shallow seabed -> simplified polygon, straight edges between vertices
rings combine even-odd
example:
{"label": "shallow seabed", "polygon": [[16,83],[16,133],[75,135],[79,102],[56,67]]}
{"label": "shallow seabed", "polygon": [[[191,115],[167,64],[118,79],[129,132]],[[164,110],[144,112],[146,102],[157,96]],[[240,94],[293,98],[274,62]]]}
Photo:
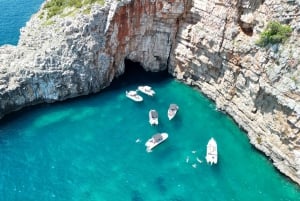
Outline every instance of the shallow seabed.
{"label": "shallow seabed", "polygon": [[[146,73],[142,71],[128,70],[125,75],[114,81],[112,86],[98,94],[50,105],[44,105],[28,108],[8,116],[0,121],[0,200],[8,200],[111,201],[127,200],[132,201],[197,201],[201,200],[210,201],[251,201],[255,200],[272,201],[300,201],[300,189],[276,171],[268,160],[254,149],[250,144],[246,136],[228,116],[215,110],[215,105],[196,90],[191,88],[160,73]],[[141,84],[147,84],[153,87],[157,94],[153,97],[142,95],[145,100],[141,103],[137,103],[126,98],[125,91],[137,88]],[[215,138],[218,144],[219,154],[219,164],[211,166],[205,163],[206,144],[211,137]],[[158,132],[165,132],[169,133],[169,138],[150,153],[146,152],[144,144],[149,137]],[[149,109],[156,109],[159,114],[159,126],[150,126],[148,120],[148,113]],[[177,103],[180,108],[175,118],[170,122],[167,117],[167,109],[170,103]]]}

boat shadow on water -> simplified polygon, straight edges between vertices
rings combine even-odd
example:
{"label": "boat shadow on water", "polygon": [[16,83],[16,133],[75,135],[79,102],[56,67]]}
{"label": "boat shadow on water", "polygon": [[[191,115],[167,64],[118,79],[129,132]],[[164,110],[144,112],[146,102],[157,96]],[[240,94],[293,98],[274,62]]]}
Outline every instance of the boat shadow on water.
{"label": "boat shadow on water", "polygon": [[158,190],[160,194],[164,194],[166,193],[168,189],[167,188],[167,184],[166,186],[165,182],[166,184],[165,179],[163,176],[159,176],[155,178],[154,184],[157,189]]}
{"label": "boat shadow on water", "polygon": [[144,198],[143,198],[141,193],[137,190],[133,190],[131,193],[131,201],[144,201]]}
{"label": "boat shadow on water", "polygon": [[213,175],[217,177],[221,176],[222,174],[222,163],[220,154],[218,154],[218,160],[217,164],[212,164],[212,165],[206,162],[206,160],[202,162],[207,166],[207,171],[208,171]]}
{"label": "boat shadow on water", "polygon": [[182,128],[183,124],[183,119],[182,119],[180,114],[175,114],[177,115],[173,118],[175,119],[169,120],[173,127],[178,128]]}
{"label": "boat shadow on water", "polygon": [[156,153],[154,154],[153,154],[153,158],[156,160],[162,161],[170,155],[169,151],[169,147],[166,145],[168,140],[165,141],[167,142],[163,142],[150,150],[148,150],[146,149],[147,152],[151,154],[152,153]]}

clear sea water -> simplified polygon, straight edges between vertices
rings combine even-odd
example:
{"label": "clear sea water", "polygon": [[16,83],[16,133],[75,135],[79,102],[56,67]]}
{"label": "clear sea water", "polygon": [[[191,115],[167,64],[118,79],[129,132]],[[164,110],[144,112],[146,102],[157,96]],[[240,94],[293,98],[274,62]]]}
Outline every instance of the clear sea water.
{"label": "clear sea water", "polygon": [[[272,165],[270,161],[251,146],[245,134],[229,117],[215,109],[215,105],[196,90],[170,78],[164,73],[147,73],[138,69],[132,63],[128,63],[125,75],[115,80],[111,86],[100,93],[53,104],[45,104],[23,109],[0,120],[0,201],[35,201],[39,200],[76,201],[251,201],[300,201],[300,188],[279,173]],[[125,91],[135,89],[142,84],[152,85],[157,94],[153,97],[144,96],[144,102],[136,103],[125,97]],[[205,163],[206,145],[211,136],[217,140],[219,152],[219,164],[212,166]],[[150,153],[146,152],[144,144],[149,137],[158,132],[169,132],[169,138]],[[181,109],[172,121],[167,120],[167,109],[170,103],[177,103]],[[159,112],[159,126],[151,126],[148,122],[148,112],[151,108]],[[12,9],[4,9],[14,11],[13,15],[19,15],[23,7],[21,1]],[[28,12],[34,12],[41,2],[31,2]],[[13,6],[1,0],[0,6]],[[18,38],[16,31],[13,37]],[[199,163],[197,158],[204,162]]]}
{"label": "clear sea water", "polygon": [[0,45],[7,44],[9,44],[16,45],[18,41],[19,37],[20,28],[23,27],[30,18],[30,16],[38,10],[40,6],[44,1],[45,0],[0,0]]}

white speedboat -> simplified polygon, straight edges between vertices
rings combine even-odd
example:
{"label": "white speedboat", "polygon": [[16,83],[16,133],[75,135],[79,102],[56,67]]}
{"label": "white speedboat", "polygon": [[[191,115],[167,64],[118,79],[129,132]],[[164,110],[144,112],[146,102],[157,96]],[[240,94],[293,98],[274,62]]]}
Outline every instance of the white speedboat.
{"label": "white speedboat", "polygon": [[155,147],[164,141],[168,138],[168,134],[166,133],[158,133],[154,135],[145,143],[145,144],[147,152],[149,152]]}
{"label": "white speedboat", "polygon": [[149,86],[139,86],[138,89],[140,91],[143,93],[148,95],[151,96],[155,95],[155,91]]}
{"label": "white speedboat", "polygon": [[217,148],[217,144],[215,140],[213,139],[215,138],[211,138],[208,143],[207,146],[206,159],[207,163],[212,164],[210,165],[214,164],[217,164],[218,156]]}
{"label": "white speedboat", "polygon": [[143,98],[139,95],[138,95],[136,91],[128,91],[130,92],[126,91],[126,97],[127,97],[132,100],[138,102],[144,101],[143,100]]}
{"label": "white speedboat", "polygon": [[179,108],[178,105],[174,104],[170,104],[169,108],[168,109],[168,116],[169,120],[173,119],[175,116]]}
{"label": "white speedboat", "polygon": [[155,110],[151,109],[149,112],[149,123],[152,125],[158,125],[158,112]]}

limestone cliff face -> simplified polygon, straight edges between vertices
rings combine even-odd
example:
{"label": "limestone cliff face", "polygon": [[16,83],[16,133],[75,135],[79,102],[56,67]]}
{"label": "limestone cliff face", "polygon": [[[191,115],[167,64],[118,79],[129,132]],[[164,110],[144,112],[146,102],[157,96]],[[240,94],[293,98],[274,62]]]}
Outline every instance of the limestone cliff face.
{"label": "limestone cliff face", "polygon": [[31,105],[43,102],[51,102],[96,92],[109,85],[113,78],[120,75],[124,72],[124,62],[125,58],[140,62],[146,70],[159,71],[167,68],[171,48],[175,38],[179,20],[186,10],[187,0],[174,0],[170,1],[158,0],[125,0],[121,1],[109,0],[103,7],[94,3],[89,14],[84,14],[86,7],[79,10],[66,9],[62,16],[56,16],[46,21],[43,9],[33,17],[22,30],[18,46],[0,46],[0,118],[4,115],[27,105]]}
{"label": "limestone cliff face", "polygon": [[[300,26],[299,1],[261,0],[217,0],[213,1],[199,0],[108,0],[104,6],[93,5],[89,14],[84,7],[78,10],[66,9],[64,14],[47,20],[41,15],[42,11],[33,16],[22,31],[18,46],[0,46],[0,118],[10,112],[26,106],[44,102],[51,102],[96,92],[109,85],[112,80],[124,72],[124,58],[139,62],[145,69],[151,71],[158,71],[166,69],[178,79],[197,87],[216,102],[218,108],[230,114],[240,126],[246,130],[252,144],[271,158],[278,169],[300,185],[300,176],[300,61]],[[274,19],[290,24],[293,28],[292,36],[284,45],[275,45],[265,48],[258,48],[255,44],[261,30],[266,26],[267,22]]]}
{"label": "limestone cliff face", "polygon": [[[221,1],[223,0],[209,1],[193,1],[193,5],[186,17],[181,23],[176,40],[176,46],[173,50],[169,70],[177,78],[197,87],[216,102],[218,108],[230,114],[239,125],[246,130],[252,144],[271,158],[275,166],[282,172],[300,184],[300,76],[300,28],[299,24],[300,20],[299,1],[289,1],[285,2],[277,0],[255,1],[245,0]],[[292,37],[284,45],[275,45],[264,48],[258,48],[255,44],[259,34],[270,20],[276,20],[290,24],[293,29]]]}

